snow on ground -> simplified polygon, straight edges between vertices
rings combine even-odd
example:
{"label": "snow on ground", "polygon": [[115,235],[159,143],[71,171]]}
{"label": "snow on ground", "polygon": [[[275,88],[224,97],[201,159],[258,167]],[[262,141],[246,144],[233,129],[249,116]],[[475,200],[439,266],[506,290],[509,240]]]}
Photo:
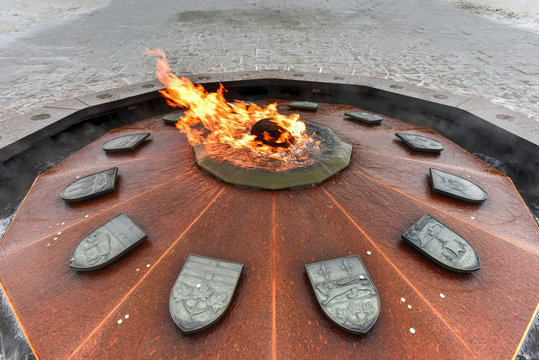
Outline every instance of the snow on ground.
{"label": "snow on ground", "polygon": [[539,0],[439,0],[453,5],[464,10],[475,13],[479,15],[486,16],[501,22],[537,33],[539,33]]}
{"label": "snow on ground", "polygon": [[45,24],[72,14],[81,13],[92,10],[104,4],[106,0],[37,0],[0,0],[0,36],[4,36],[11,33],[21,33],[33,28],[37,25]]}
{"label": "snow on ground", "polygon": [[539,19],[539,1],[535,0],[450,0],[456,3],[469,4],[469,6],[476,7],[480,8],[481,7],[488,9],[492,9],[506,12],[507,13],[514,13],[515,16],[529,17],[532,18]]}

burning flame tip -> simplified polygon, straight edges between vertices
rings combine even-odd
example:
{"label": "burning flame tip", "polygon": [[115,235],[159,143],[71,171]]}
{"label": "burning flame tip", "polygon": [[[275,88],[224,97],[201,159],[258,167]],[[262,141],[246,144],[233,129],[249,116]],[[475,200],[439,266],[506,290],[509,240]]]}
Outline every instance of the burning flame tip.
{"label": "burning flame tip", "polygon": [[[145,48],[146,55],[156,57],[157,62],[156,73],[158,79],[165,85],[165,89],[159,91],[164,97],[169,106],[186,109],[184,116],[179,118],[176,127],[187,136],[188,141],[193,145],[200,143],[220,143],[225,144],[235,149],[248,149],[252,151],[266,153],[272,158],[288,161],[279,152],[288,151],[288,146],[293,144],[297,146],[310,139],[306,132],[305,124],[301,122],[297,113],[286,116],[278,113],[276,103],[269,104],[263,108],[255,104],[247,104],[242,100],[232,103],[228,103],[224,96],[227,91],[221,83],[216,92],[208,92],[199,84],[193,84],[188,78],[179,77],[172,73],[164,52],[158,49],[152,50]],[[272,147],[251,134],[252,126],[261,119],[269,119],[283,130],[276,140],[272,134],[265,132],[263,136],[265,140],[282,146]],[[198,129],[199,123],[205,130]]]}

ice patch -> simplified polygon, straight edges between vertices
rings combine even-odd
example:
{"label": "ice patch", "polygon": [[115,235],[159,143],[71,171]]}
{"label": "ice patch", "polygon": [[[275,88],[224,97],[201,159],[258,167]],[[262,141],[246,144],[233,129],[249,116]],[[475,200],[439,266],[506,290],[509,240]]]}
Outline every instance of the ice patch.
{"label": "ice patch", "polygon": [[459,8],[482,16],[486,16],[496,21],[538,34],[539,34],[539,1],[535,0],[443,0],[441,1],[449,2]]}
{"label": "ice patch", "polygon": [[37,25],[45,24],[65,17],[69,15],[83,13],[92,10],[105,4],[108,0],[52,0],[44,1],[22,0],[0,0],[0,35],[4,36],[11,33],[21,33],[33,28]]}

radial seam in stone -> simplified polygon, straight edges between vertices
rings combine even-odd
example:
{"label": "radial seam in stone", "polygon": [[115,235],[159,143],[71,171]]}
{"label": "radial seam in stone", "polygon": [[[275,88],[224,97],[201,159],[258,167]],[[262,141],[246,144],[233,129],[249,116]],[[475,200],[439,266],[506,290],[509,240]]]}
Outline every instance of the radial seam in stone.
{"label": "radial seam in stone", "polygon": [[[3,249],[1,247],[4,240],[9,234],[9,230],[20,212],[23,208],[24,203],[31,193],[40,178],[57,175],[57,174],[45,172],[37,176],[18,209],[13,219],[0,242],[0,253]],[[115,208],[118,206],[154,190],[174,181],[181,179],[183,174],[172,179],[156,185],[152,188],[132,196],[108,208],[107,210]],[[39,239],[18,248],[16,248],[4,254],[0,254],[0,258],[7,256],[45,240],[46,239],[56,233],[56,231]],[[148,157],[146,158],[142,158],[129,160],[125,162],[132,162],[138,160],[143,160],[156,161],[162,158],[156,159],[152,157]],[[62,229],[69,229],[76,225],[92,218],[83,219]],[[172,154],[189,151],[189,149],[184,150],[180,150],[170,153]],[[104,164],[96,167],[102,167],[108,164]],[[117,163],[111,164],[116,165]]]}
{"label": "radial seam in stone", "polygon": [[176,240],[174,240],[170,246],[166,249],[152,265],[147,272],[142,275],[141,279],[134,284],[132,288],[127,291],[127,292],[118,303],[103,319],[81,342],[77,348],[73,350],[71,354],[67,359],[72,359],[84,346],[91,338],[121,306],[135,290],[146,278],[159,263],[175,246],[183,237],[199,220],[202,216],[215,202],[220,196],[226,188],[222,187],[215,196],[197,216],[185,229]]}
{"label": "radial seam in stone", "polygon": [[12,302],[9,298],[8,293],[5,288],[1,281],[0,282],[0,291],[2,291],[7,302],[18,324],[20,329],[22,332],[24,336],[24,338],[27,342],[33,354],[37,353],[24,326],[18,313],[15,306],[13,306]]}
{"label": "radial seam in stone", "polygon": [[[443,167],[457,169],[459,170],[472,172],[485,175],[485,171],[479,170],[472,168],[465,168],[453,165],[450,165],[441,163],[437,163],[404,157],[392,155],[364,149],[355,149],[360,152],[364,152],[376,155],[388,157],[400,160],[409,161],[420,163],[423,163],[430,166]],[[500,173],[503,176],[507,176]],[[484,163],[487,165],[489,164]],[[494,169],[497,171],[499,170]],[[433,155],[436,156],[438,155]],[[494,174],[497,175],[499,174]]]}
{"label": "radial seam in stone", "polygon": [[[69,170],[62,170],[54,172],[51,172],[48,170],[41,175],[49,176],[66,175],[82,171],[92,171],[99,168],[104,167],[111,167],[121,165],[127,163],[138,162],[136,161],[151,159],[151,157],[143,157],[141,158],[136,158],[123,161],[119,161],[108,163],[99,164],[94,166],[82,168],[72,168]],[[60,165],[62,164],[57,164]]]}
{"label": "radial seam in stone", "polygon": [[[133,196],[107,208],[107,212],[112,209],[114,209],[126,203],[136,199],[143,195],[147,194],[151,192],[169,184],[181,178],[183,176],[179,176],[160,184],[153,187],[143,192]],[[0,258],[10,256],[22,250],[37,244],[41,242],[54,235],[56,231],[32,242],[24,245],[20,247],[14,249],[4,254],[0,255]],[[94,218],[94,216],[88,218],[84,218],[62,229],[62,231],[73,228],[75,226],[85,222]],[[5,238],[8,234],[9,228],[4,237]],[[104,214],[100,212],[95,215]]]}
{"label": "radial seam in stone", "polygon": [[[154,161],[160,159],[166,159],[161,156],[164,154],[156,154],[156,156],[148,156],[139,158],[135,158],[123,161],[119,161],[110,163],[97,164],[99,165],[83,168],[74,168],[67,170],[63,170],[56,172],[48,172],[54,168],[52,168],[39,176],[53,176],[59,174],[70,174],[75,173],[81,171],[86,171],[86,170],[90,171],[94,169],[100,168],[104,166],[117,166],[123,164],[146,160]],[[183,149],[181,150],[177,150],[169,153],[169,155],[178,154],[191,151],[191,149]],[[108,155],[109,157],[120,156],[124,156],[125,152],[123,155],[118,154]],[[61,163],[57,164],[61,166]]]}
{"label": "radial seam in stone", "polygon": [[492,236],[497,238],[523,250],[531,253],[534,255],[539,256],[539,253],[531,249],[529,249],[513,242],[501,236],[489,231],[482,228],[476,224],[471,223],[467,221],[449,213],[442,210],[428,203],[416,198],[411,195],[397,189],[389,185],[384,183],[369,175],[361,172],[359,170],[353,169],[355,173],[367,179],[368,180],[373,181],[393,191],[403,195],[413,200],[442,213],[450,217],[455,219]]}
{"label": "radial seam in stone", "polygon": [[521,340],[519,342],[515,351],[512,359],[515,359],[518,354],[519,353],[522,346],[534,321],[539,310],[539,301],[535,309],[532,314],[531,318],[523,333]]}
{"label": "radial seam in stone", "polygon": [[391,266],[405,281],[415,292],[428,306],[432,311],[448,328],[451,332],[475,357],[479,359],[478,355],[471,348],[467,342],[459,336],[449,323],[434,307],[427,299],[412,283],[397,267],[389,258],[376,244],[368,235],[357,223],[351,216],[333,196],[329,192],[324,186],[322,188],[326,194],[352,223],[366,238],[379,252],[383,257]]}
{"label": "radial seam in stone", "polygon": [[273,263],[272,272],[272,342],[273,360],[277,360],[277,341],[276,318],[276,196],[277,195],[273,194],[272,199],[272,259]]}
{"label": "radial seam in stone", "polygon": [[[32,184],[26,195],[19,206],[13,218],[0,241],[0,254],[3,250],[1,247],[9,232],[14,222],[26,201],[30,195],[38,180],[43,174],[39,175],[39,177],[38,175]],[[5,256],[4,255],[0,255],[0,258]]]}

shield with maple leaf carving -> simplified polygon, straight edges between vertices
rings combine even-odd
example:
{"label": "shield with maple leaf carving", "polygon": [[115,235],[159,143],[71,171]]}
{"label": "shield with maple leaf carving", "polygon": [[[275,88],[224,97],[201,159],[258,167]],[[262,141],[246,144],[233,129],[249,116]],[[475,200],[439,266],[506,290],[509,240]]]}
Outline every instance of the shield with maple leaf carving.
{"label": "shield with maple leaf carving", "polygon": [[242,264],[235,263],[191,254],[186,261],[173,287],[169,301],[169,310],[174,321],[185,334],[202,330],[214,324],[226,311],[235,291],[243,266]]}

